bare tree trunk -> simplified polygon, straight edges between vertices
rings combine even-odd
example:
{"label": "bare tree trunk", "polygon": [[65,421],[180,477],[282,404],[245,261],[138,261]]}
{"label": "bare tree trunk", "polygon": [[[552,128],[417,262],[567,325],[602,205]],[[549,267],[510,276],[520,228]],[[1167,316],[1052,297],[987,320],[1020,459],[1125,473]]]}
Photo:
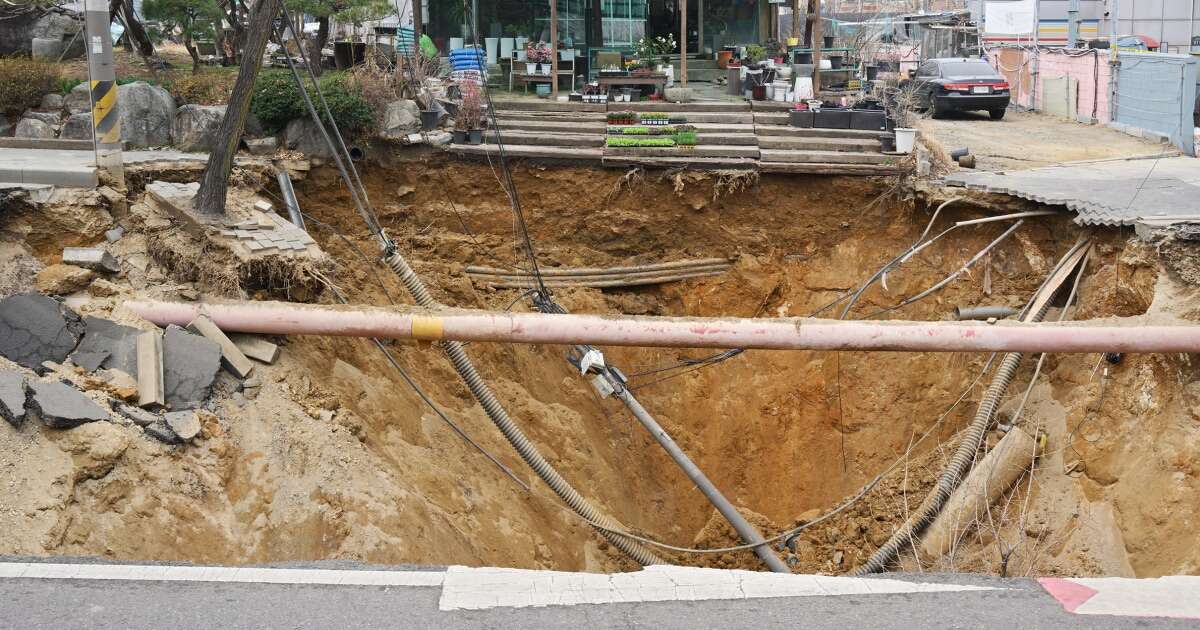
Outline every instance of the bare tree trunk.
{"label": "bare tree trunk", "polygon": [[198,74],[200,69],[201,62],[199,53],[190,36],[185,34],[183,41],[184,46],[191,57],[193,65],[192,70],[192,74]]}
{"label": "bare tree trunk", "polygon": [[[322,72],[322,51],[328,40],[330,32],[330,16],[322,16],[318,18],[318,29],[315,38],[308,40],[309,46],[308,58],[314,72],[319,76]],[[298,32],[303,32],[303,28]]]}
{"label": "bare tree trunk", "polygon": [[247,30],[248,36],[242,56],[243,60],[220,128],[216,136],[221,142],[212,151],[202,179],[195,207],[200,213],[213,216],[224,216],[229,176],[244,128],[255,81],[259,71],[264,51],[276,16],[280,11],[283,0],[260,0],[252,14]]}
{"label": "bare tree trunk", "polygon": [[131,0],[113,0],[120,3],[121,17],[126,29],[126,35],[135,47],[139,55],[148,61],[155,53],[155,49],[144,27],[134,12]]}

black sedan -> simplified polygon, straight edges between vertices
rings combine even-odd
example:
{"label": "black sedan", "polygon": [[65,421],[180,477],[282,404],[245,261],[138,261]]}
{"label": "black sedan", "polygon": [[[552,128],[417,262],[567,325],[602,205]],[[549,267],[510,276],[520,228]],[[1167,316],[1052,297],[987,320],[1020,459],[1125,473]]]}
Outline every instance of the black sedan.
{"label": "black sedan", "polygon": [[905,83],[912,86],[915,104],[928,109],[935,118],[949,111],[969,111],[986,110],[994,121],[1003,118],[1010,100],[1010,87],[1006,79],[985,61],[978,59],[944,58],[925,61],[918,67],[913,78]]}

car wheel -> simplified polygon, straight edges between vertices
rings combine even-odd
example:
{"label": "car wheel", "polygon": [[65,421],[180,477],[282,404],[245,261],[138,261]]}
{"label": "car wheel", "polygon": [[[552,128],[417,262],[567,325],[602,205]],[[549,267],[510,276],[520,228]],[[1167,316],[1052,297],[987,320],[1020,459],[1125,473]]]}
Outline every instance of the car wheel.
{"label": "car wheel", "polygon": [[989,110],[989,114],[992,120],[998,121],[1003,119],[1006,113],[1006,109],[992,109],[994,110]]}
{"label": "car wheel", "polygon": [[938,106],[936,102],[932,102],[929,110],[931,118],[935,119],[939,119],[944,117],[948,110],[946,108]]}

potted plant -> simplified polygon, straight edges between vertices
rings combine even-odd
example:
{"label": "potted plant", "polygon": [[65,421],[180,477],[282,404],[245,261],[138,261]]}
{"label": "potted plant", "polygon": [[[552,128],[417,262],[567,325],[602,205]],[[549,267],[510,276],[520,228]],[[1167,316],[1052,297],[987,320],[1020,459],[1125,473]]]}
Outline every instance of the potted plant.
{"label": "potted plant", "polygon": [[915,118],[914,113],[918,100],[914,82],[902,87],[888,89],[885,94],[885,107],[888,117],[894,125],[896,151],[900,153],[911,153],[915,143],[916,129],[911,127]]}
{"label": "potted plant", "polygon": [[462,102],[456,120],[456,130],[460,128],[466,130],[469,144],[477,145],[482,143],[482,97],[479,85],[473,81],[468,80],[459,85],[462,93]]}
{"label": "potted plant", "polygon": [[776,64],[783,64],[785,52],[785,48],[779,40],[774,38],[770,38],[765,43],[764,47],[766,55],[770,57]]}
{"label": "potted plant", "polygon": [[525,52],[526,74],[530,75],[537,74],[538,70],[538,65],[539,55],[537,47],[538,43],[531,41],[526,41]]}
{"label": "potted plant", "polygon": [[753,65],[761,63],[766,57],[766,50],[762,45],[751,44],[746,47],[745,59],[748,65]]}
{"label": "potted plant", "polygon": [[681,148],[690,150],[694,148],[698,140],[698,134],[694,131],[677,131],[673,136],[673,138],[675,145]]}

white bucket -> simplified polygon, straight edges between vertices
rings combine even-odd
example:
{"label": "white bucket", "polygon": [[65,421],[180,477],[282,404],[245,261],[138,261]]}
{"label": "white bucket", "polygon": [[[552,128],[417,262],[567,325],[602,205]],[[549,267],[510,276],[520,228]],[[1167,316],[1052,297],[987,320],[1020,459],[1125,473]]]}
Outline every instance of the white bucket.
{"label": "white bucket", "polygon": [[813,97],[813,90],[812,77],[796,77],[794,84],[794,95],[793,100],[796,102],[804,101]]}
{"label": "white bucket", "polygon": [[500,39],[500,58],[510,59],[514,56],[515,44],[515,39],[510,37]]}
{"label": "white bucket", "polygon": [[499,38],[492,37],[485,38],[486,55],[487,63],[490,65],[494,65],[498,64],[499,52]]}
{"label": "white bucket", "polygon": [[465,42],[464,38],[456,37],[450,37],[449,40],[449,49],[452,50],[460,49],[464,48]]}
{"label": "white bucket", "polygon": [[897,152],[905,154],[911,153],[914,147],[916,134],[916,129],[910,128],[898,128],[894,129],[895,133],[896,148]]}
{"label": "white bucket", "polygon": [[822,59],[819,64],[821,70],[831,70],[832,66],[831,62],[827,59]]}
{"label": "white bucket", "polygon": [[769,83],[764,86],[765,88],[765,100],[774,100],[776,89],[774,83]]}

